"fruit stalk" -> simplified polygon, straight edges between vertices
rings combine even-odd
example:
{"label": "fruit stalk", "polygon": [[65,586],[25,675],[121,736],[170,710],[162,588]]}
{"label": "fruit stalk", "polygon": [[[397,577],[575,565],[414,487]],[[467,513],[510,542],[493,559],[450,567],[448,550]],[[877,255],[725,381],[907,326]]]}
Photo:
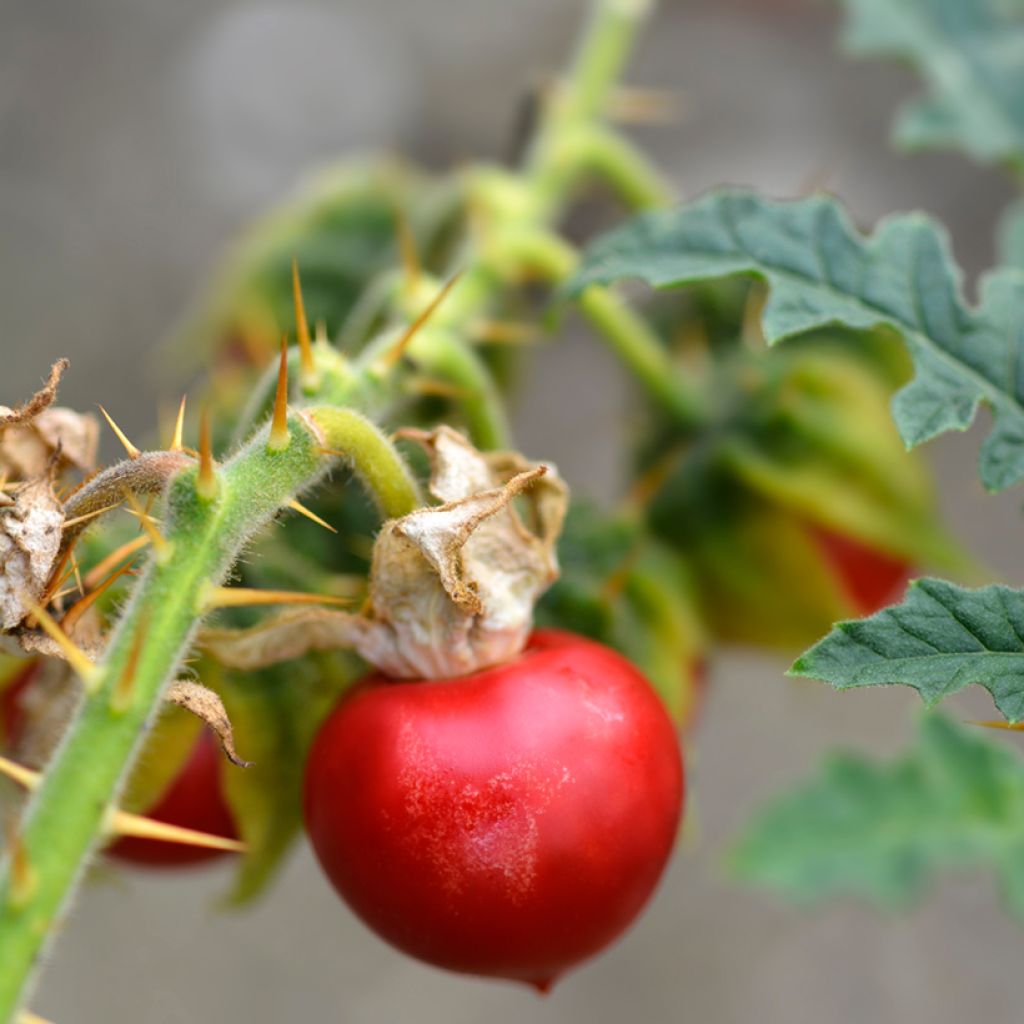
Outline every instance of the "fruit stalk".
{"label": "fruit stalk", "polygon": [[90,690],[28,805],[15,842],[23,870],[13,878],[11,855],[0,865],[0,1020],[10,1021],[23,1002],[40,957],[92,854],[107,835],[109,821],[138,748],[160,708],[164,690],[182,664],[205,613],[205,594],[223,581],[250,538],[298,493],[320,479],[335,461],[327,450],[347,455],[388,518],[406,514],[420,503],[417,488],[399,455],[369,421],[347,410],[315,409],[289,416],[287,443],[272,443],[273,426],[262,429],[242,450],[204,481],[202,467],[189,466],[170,480],[162,513],[166,549],[151,559],[90,680]]}

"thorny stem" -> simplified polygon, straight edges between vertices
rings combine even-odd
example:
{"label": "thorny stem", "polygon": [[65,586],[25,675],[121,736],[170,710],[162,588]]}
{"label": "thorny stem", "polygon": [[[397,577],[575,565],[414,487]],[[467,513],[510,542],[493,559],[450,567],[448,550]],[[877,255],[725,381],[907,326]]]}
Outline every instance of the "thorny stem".
{"label": "thorny stem", "polygon": [[[266,426],[218,471],[216,495],[206,500],[198,493],[195,464],[182,465],[168,484],[161,515],[172,558],[150,559],[97,668],[98,687],[82,704],[25,811],[17,838],[19,857],[30,869],[30,880],[12,900],[11,857],[0,863],[0,1021],[10,1024],[23,1002],[42,956],[92,853],[106,839],[108,823],[140,744],[160,708],[163,692],[187,654],[202,617],[202,597],[209,586],[221,583],[252,535],[297,493],[316,482],[331,465],[325,450],[345,451],[389,518],[405,514],[420,502],[414,482],[383,436],[356,413],[329,407],[350,404],[378,407],[391,399],[380,371],[381,338],[349,365],[336,353],[323,355],[322,387],[303,396],[325,405],[289,416],[290,443],[281,451],[268,451]],[[417,341],[408,354],[445,371],[477,401],[477,432],[500,442],[504,424],[483,418],[482,410],[497,408],[477,355],[461,341],[471,324],[488,311],[506,283],[503,262],[519,244],[545,277],[552,278],[550,228],[582,173],[601,173],[633,205],[663,201],[656,178],[629,149],[586,131],[599,122],[651,0],[598,0],[570,75],[551,97],[522,172],[498,186],[513,202],[484,202],[484,233],[472,233],[455,265],[465,273],[430,325],[435,337]],[[699,421],[702,405],[684,381],[654,351],[656,343],[612,293],[591,288],[581,306],[640,380],[685,423]],[[147,491],[146,470],[154,469],[153,490],[169,467],[144,454],[90,483],[76,499],[82,514],[100,508],[108,490]],[[570,272],[576,255],[562,243],[561,273]],[[465,352],[456,354],[442,338],[453,339]],[[265,408],[257,397],[251,415]],[[192,457],[174,453],[185,464]]]}
{"label": "thorny stem", "polygon": [[[570,72],[546,100],[535,139],[518,173],[483,167],[469,169],[468,191],[481,223],[472,231],[451,267],[463,277],[430,321],[434,338],[414,341],[407,354],[419,367],[451,383],[474,441],[482,448],[507,446],[507,427],[490,373],[469,342],[473,323],[486,315],[509,282],[538,276],[557,287],[575,269],[578,255],[551,230],[582,177],[593,174],[605,180],[628,205],[637,208],[666,205],[670,198],[669,188],[641,154],[604,124],[603,117],[640,27],[653,5],[651,0],[598,0]],[[679,368],[656,336],[614,291],[594,285],[581,302],[581,310],[611,350],[664,412],[685,428],[705,422],[707,402]],[[381,366],[378,359],[395,335],[392,328],[368,344],[353,362],[339,365],[336,352],[326,353],[320,388],[309,396],[318,400],[381,412],[382,406],[394,401],[395,365]],[[423,288],[414,303],[394,301],[403,292],[400,275],[390,272],[372,288],[374,311],[390,305],[402,324],[410,322],[437,291]],[[249,426],[266,406],[274,379],[268,374],[244,424]]]}
{"label": "thorny stem", "polygon": [[20,850],[32,871],[32,884],[13,901],[10,858],[0,868],[0,1021],[13,1021],[48,942],[92,853],[104,840],[110,813],[116,806],[136,752],[159,711],[165,686],[173,679],[202,620],[202,598],[208,587],[221,583],[250,538],[296,494],[323,477],[334,461],[325,451],[343,452],[368,486],[386,517],[403,516],[421,503],[416,485],[399,455],[374,425],[351,411],[326,408],[289,416],[290,441],[283,451],[270,451],[266,427],[220,469],[217,498],[203,501],[198,492],[195,460],[171,479],[161,514],[167,544],[173,549],[174,558],[150,560],[98,666],[95,692],[84,701],[25,811],[18,838]]}

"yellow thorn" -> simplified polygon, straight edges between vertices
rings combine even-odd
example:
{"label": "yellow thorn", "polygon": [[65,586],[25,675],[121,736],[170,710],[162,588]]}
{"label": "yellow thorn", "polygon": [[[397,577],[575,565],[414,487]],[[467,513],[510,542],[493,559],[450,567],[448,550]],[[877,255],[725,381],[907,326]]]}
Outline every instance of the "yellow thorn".
{"label": "yellow thorn", "polygon": [[53,1023],[35,1014],[28,1011],[21,1011],[18,1021],[18,1024],[51,1024]]}
{"label": "yellow thorn", "polygon": [[176,843],[198,847],[233,852],[245,852],[245,845],[238,840],[217,836],[194,830],[176,826],[116,809],[109,817],[108,831],[114,835]]}
{"label": "yellow thorn", "polygon": [[184,422],[187,396],[183,396],[180,403],[175,423],[174,431],[171,443],[170,450],[183,450],[183,440]]}
{"label": "yellow thorn", "polygon": [[417,250],[415,237],[412,231],[409,220],[404,210],[396,204],[394,209],[395,219],[395,225],[401,264],[404,274],[406,290],[410,293],[414,292],[419,283],[422,273],[421,264]]}
{"label": "yellow thorn", "polygon": [[8,831],[8,846],[10,861],[10,868],[8,898],[9,905],[16,910],[22,909],[30,900],[36,888],[37,879],[22,838],[12,824]]}
{"label": "yellow thorn", "polygon": [[70,559],[78,593],[84,596],[85,591],[78,561],[73,549],[69,551]]}
{"label": "yellow thorn", "polygon": [[200,497],[208,501],[212,500],[216,497],[219,490],[219,484],[214,465],[209,411],[205,408],[201,415],[200,426],[199,471],[197,477],[196,489]]}
{"label": "yellow thorn", "polygon": [[442,287],[431,301],[407,328],[395,344],[381,359],[386,368],[392,368],[399,360],[416,334],[430,318],[463,275],[461,271],[452,276]]}
{"label": "yellow thorn", "polygon": [[83,596],[66,612],[61,621],[61,626],[66,632],[70,632],[75,624],[88,609],[104,593],[122,576],[131,570],[133,563],[129,563],[114,572],[88,593],[83,592]]}
{"label": "yellow thorn", "polygon": [[427,397],[438,397],[457,401],[468,397],[471,393],[465,388],[442,379],[417,376],[408,382],[407,388],[410,392]]}
{"label": "yellow thorn", "polygon": [[287,448],[290,442],[290,436],[287,420],[288,394],[287,337],[282,335],[280,360],[272,423],[268,439],[268,450],[275,452],[281,451]]}
{"label": "yellow thorn", "polygon": [[145,637],[148,632],[148,618],[143,614],[134,632],[131,649],[123,670],[114,686],[110,701],[110,706],[115,713],[122,713],[128,710],[134,700],[138,663]]}
{"label": "yellow thorn", "polygon": [[328,523],[309,509],[303,505],[297,500],[294,499],[288,503],[288,507],[328,530],[333,533],[338,533],[337,529]]}
{"label": "yellow thorn", "polygon": [[48,605],[53,599],[53,595],[61,588],[66,580],[73,571],[73,569],[65,571],[69,563],[72,549],[70,547],[57,561],[51,571],[50,580],[40,599],[40,603],[44,606]]}
{"label": "yellow thorn", "polygon": [[87,692],[94,692],[97,680],[97,670],[95,665],[81,649],[70,638],[43,607],[31,601],[25,602],[39,624],[59,648],[74,671],[79,675]]}
{"label": "yellow thorn", "polygon": [[679,96],[668,91],[630,87],[619,87],[613,92],[607,104],[605,112],[609,119],[628,124],[667,124],[676,123],[680,120],[682,104]]}
{"label": "yellow thorn", "polygon": [[531,343],[537,340],[539,333],[535,327],[529,324],[489,319],[482,319],[475,322],[471,327],[470,332],[479,342],[499,344],[524,344]]}
{"label": "yellow thorn", "polygon": [[986,728],[1007,730],[1010,731],[1024,731],[1024,722],[1018,722],[1012,723],[1005,720],[977,720],[975,721],[969,721],[968,724]]}
{"label": "yellow thorn", "polygon": [[315,364],[307,318],[302,293],[297,260],[293,256],[292,263],[292,279],[297,339],[300,351],[300,359],[301,371],[304,377],[311,379],[315,376]]}
{"label": "yellow thorn", "polygon": [[126,489],[124,493],[131,512],[139,519],[141,525],[153,546],[157,559],[165,563],[172,550],[171,545],[159,530],[153,517],[143,509],[134,495]]}
{"label": "yellow thorn", "polygon": [[5,776],[24,788],[30,790],[36,787],[41,777],[39,773],[4,757],[0,757],[0,775]]}
{"label": "yellow thorn", "polygon": [[111,428],[127,452],[128,456],[132,459],[138,458],[141,453],[128,439],[121,429],[117,425],[102,405],[99,405],[100,410]]}
{"label": "yellow thorn", "polygon": [[86,574],[84,581],[86,587],[93,587],[106,578],[110,571],[122,561],[150,543],[150,537],[142,535],[118,547]]}
{"label": "yellow thorn", "polygon": [[207,611],[219,608],[282,604],[324,604],[337,605],[349,603],[348,599],[329,595],[301,592],[240,588],[213,587],[208,590],[202,601],[202,610]]}
{"label": "yellow thorn", "polygon": [[62,528],[67,528],[71,526],[75,526],[104,514],[119,507],[116,503],[65,521]]}

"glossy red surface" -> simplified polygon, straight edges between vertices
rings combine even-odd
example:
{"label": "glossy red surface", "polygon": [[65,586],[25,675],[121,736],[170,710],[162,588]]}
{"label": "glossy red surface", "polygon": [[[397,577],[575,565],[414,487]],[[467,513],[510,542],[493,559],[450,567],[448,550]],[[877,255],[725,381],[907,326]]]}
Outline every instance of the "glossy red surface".
{"label": "glossy red surface", "polygon": [[537,632],[521,658],[495,668],[452,680],[399,682],[372,676],[347,695],[324,724],[309,756],[305,792],[306,825],[321,864],[344,900],[382,937],[414,957],[454,971],[520,980],[544,990],[563,972],[607,946],[633,921],[654,890],[674,843],[682,807],[683,773],[676,732],[652,689],[630,662],[601,645],[566,633]]}

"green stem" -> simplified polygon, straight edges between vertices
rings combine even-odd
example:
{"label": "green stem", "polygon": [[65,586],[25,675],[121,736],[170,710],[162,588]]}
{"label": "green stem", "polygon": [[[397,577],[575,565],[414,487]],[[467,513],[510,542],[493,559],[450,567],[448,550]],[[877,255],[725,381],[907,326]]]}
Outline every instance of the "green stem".
{"label": "green stem", "polygon": [[14,879],[10,856],[0,866],[0,1021],[13,1021],[49,938],[65,910],[89,858],[105,837],[110,811],[115,808],[137,751],[160,708],[163,691],[181,665],[205,612],[204,593],[223,581],[248,541],[297,493],[316,482],[332,465],[325,448],[343,451],[375,495],[386,517],[402,516],[420,504],[416,487],[401,458],[373,425],[353,412],[331,409],[316,409],[289,417],[290,441],[284,451],[270,451],[266,428],[218,471],[217,497],[205,501],[197,491],[197,469],[191,465],[170,480],[162,516],[169,553],[150,562],[108,644],[91,693],[86,697],[25,811],[18,838],[22,870]]}
{"label": "green stem", "polygon": [[698,390],[681,372],[672,360],[666,348],[652,332],[648,324],[613,292],[601,286],[591,286],[582,293],[578,302],[581,311],[598,331],[609,347],[629,369],[650,395],[680,426],[693,427],[706,421],[708,412],[706,401]]}
{"label": "green stem", "polygon": [[575,173],[571,152],[563,151],[563,142],[579,127],[602,120],[611,95],[617,85],[634,46],[637,34],[653,6],[652,0],[600,0],[594,6],[591,18],[568,74],[550,100],[536,138],[528,154],[524,174],[533,189],[543,200],[547,211],[557,210],[564,203]]}
{"label": "green stem", "polygon": [[500,394],[488,369],[474,349],[446,330],[423,330],[413,340],[408,349],[409,357],[429,372],[460,390],[459,404],[473,442],[481,449],[492,450],[509,447],[509,431]]}
{"label": "green stem", "polygon": [[605,182],[626,205],[635,210],[666,206],[673,200],[672,190],[662,176],[651,164],[627,139],[603,126],[589,125],[566,140],[565,148],[576,166],[595,175]]}

